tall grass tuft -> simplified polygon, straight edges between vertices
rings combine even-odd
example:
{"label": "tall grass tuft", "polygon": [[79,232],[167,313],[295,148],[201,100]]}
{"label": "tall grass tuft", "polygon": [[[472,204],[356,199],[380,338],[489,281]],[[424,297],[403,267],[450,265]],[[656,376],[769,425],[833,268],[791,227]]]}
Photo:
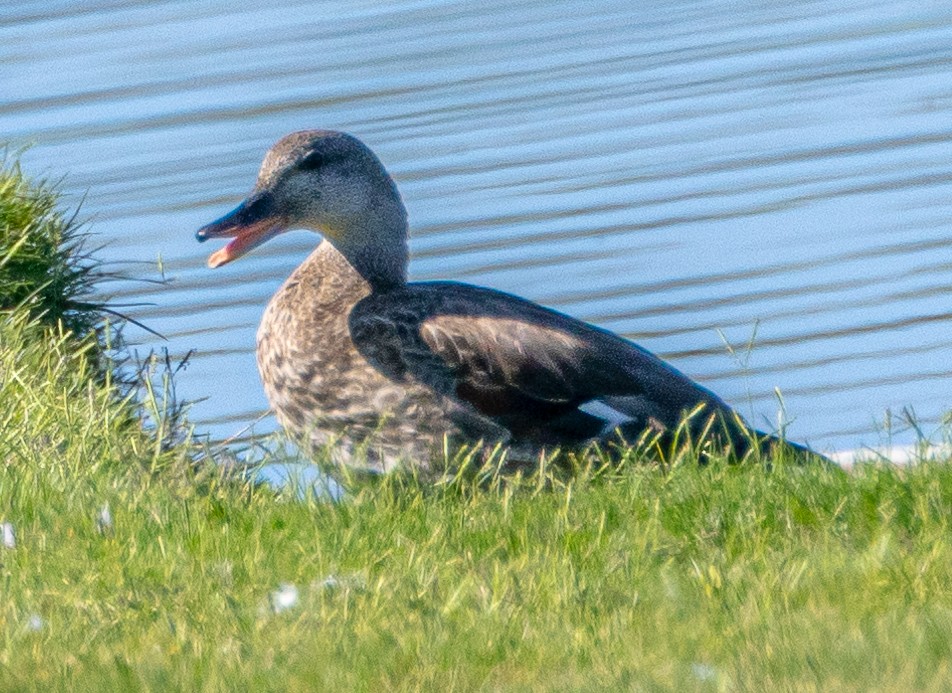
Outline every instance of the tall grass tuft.
{"label": "tall grass tuft", "polygon": [[[90,247],[90,236],[86,226],[78,220],[78,210],[68,214],[62,207],[56,184],[45,179],[34,179],[24,175],[17,157],[6,153],[0,160],[0,319],[26,320],[42,326],[50,333],[33,332],[35,339],[56,343],[59,339],[71,339],[93,367],[94,376],[136,413],[136,417],[146,420],[164,449],[171,449],[189,439],[185,405],[175,395],[173,374],[185,364],[173,364],[169,358],[151,354],[142,362],[136,362],[124,349],[122,329],[126,322],[136,322],[113,310],[102,290],[102,282],[107,279],[128,278],[121,272],[108,270],[97,256],[98,247]],[[135,323],[151,332],[149,327]]]}
{"label": "tall grass tuft", "polygon": [[87,237],[75,214],[67,217],[61,210],[55,185],[45,180],[31,180],[23,174],[16,158],[6,155],[0,161],[0,311],[8,312],[22,306],[34,317],[51,326],[60,325],[81,338],[93,332],[104,321],[103,302],[94,299],[94,287],[104,274],[87,246]]}

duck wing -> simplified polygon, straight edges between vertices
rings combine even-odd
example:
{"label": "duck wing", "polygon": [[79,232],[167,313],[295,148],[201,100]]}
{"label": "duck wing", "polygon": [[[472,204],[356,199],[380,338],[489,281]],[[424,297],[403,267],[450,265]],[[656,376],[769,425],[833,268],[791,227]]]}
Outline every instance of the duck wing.
{"label": "duck wing", "polygon": [[649,425],[668,429],[677,425],[684,414],[702,402],[716,411],[731,412],[719,398],[646,350],[610,332],[504,292],[453,282],[412,283],[390,291],[371,294],[356,305],[348,318],[353,342],[362,355],[379,370],[397,382],[413,378],[504,426],[516,436],[543,442],[579,442],[613,430],[617,425],[640,432]]}

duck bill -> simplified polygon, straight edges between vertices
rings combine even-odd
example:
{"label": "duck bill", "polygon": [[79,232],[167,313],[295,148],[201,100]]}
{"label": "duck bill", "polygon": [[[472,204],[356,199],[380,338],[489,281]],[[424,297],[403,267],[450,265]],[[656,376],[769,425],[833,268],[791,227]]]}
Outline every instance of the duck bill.
{"label": "duck bill", "polygon": [[266,194],[259,194],[248,198],[232,211],[219,219],[199,229],[196,233],[196,239],[201,242],[216,238],[232,238],[229,243],[209,256],[207,263],[210,268],[220,267],[238,258],[277,235],[286,229],[286,224],[283,219],[274,216],[271,212],[272,206],[270,196]]}

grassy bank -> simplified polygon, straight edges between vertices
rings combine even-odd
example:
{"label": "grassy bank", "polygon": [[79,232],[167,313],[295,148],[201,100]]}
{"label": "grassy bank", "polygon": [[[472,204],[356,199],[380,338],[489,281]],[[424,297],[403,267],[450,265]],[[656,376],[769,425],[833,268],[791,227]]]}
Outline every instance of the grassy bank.
{"label": "grassy bank", "polygon": [[[141,423],[142,410],[102,367],[103,320],[80,292],[62,315],[85,318],[71,324],[40,303],[48,275],[40,271],[30,289],[0,306],[0,522],[0,690],[776,690],[944,690],[952,685],[952,544],[952,468],[942,463],[911,467],[859,466],[848,475],[821,467],[696,465],[689,460],[666,470],[640,464],[565,481],[512,478],[479,483],[460,479],[430,486],[396,476],[356,485],[342,503],[305,501],[223,478],[218,468],[196,460],[195,449]],[[36,189],[9,167],[0,178],[19,187],[17,195],[0,199],[0,225],[5,204],[26,204]],[[4,230],[6,239],[53,232],[60,217],[51,207],[47,221]],[[0,247],[0,259],[12,256],[17,242]]]}
{"label": "grassy bank", "polygon": [[[487,490],[460,483],[432,488],[394,479],[362,489],[342,504],[303,503],[224,483],[187,484],[166,475],[120,473],[106,465],[71,459],[67,453],[6,466],[0,476],[6,516],[16,524],[17,546],[2,552],[3,610],[1,687],[115,690],[468,690],[555,689],[759,690],[785,688],[828,690],[944,690],[951,684],[952,590],[948,518],[952,516],[952,471],[945,464],[902,470],[864,466],[849,476],[818,470],[678,466],[666,476],[649,467],[632,468],[612,479],[582,480],[554,490],[509,481]],[[112,527],[102,529],[102,507],[110,508]]]}

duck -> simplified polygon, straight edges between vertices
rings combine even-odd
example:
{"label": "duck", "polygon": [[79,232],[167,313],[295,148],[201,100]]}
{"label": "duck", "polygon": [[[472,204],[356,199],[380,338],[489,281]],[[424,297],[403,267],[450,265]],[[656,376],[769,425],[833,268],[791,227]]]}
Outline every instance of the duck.
{"label": "duck", "polygon": [[510,459],[530,463],[547,455],[608,448],[651,435],[657,440],[679,436],[705,441],[706,454],[726,454],[737,460],[783,447],[799,455],[816,455],[809,448],[754,430],[720,397],[644,348],[612,332],[503,291],[452,281],[408,281],[408,216],[397,186],[379,158],[358,137],[336,130],[307,130],[284,135],[265,155],[251,193],[235,209],[196,231],[196,240],[231,239],[208,257],[208,268],[222,268],[289,229],[307,229],[321,234],[317,247],[287,278],[265,308],[256,339],[257,363],[264,390],[281,426],[313,451],[329,451],[333,462],[380,473],[401,467],[431,472],[454,449],[504,450]]}

